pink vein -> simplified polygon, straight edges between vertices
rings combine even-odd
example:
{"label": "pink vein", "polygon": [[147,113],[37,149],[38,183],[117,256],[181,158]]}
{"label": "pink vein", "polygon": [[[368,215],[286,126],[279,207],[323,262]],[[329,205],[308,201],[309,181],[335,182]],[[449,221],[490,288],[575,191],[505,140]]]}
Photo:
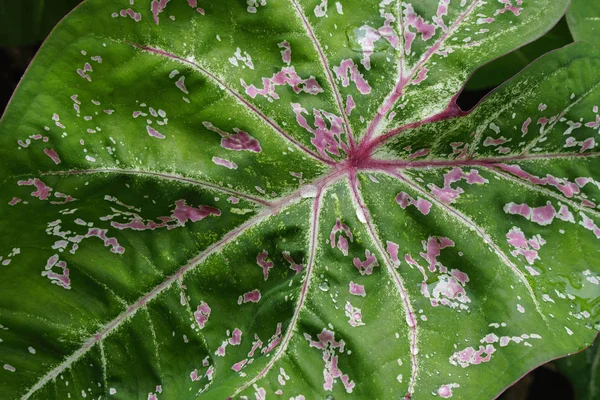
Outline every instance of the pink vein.
{"label": "pink vein", "polygon": [[355,146],[351,127],[347,116],[345,112],[340,93],[331,73],[328,61],[320,44],[306,16],[300,6],[297,0],[290,0],[295,8],[297,13],[301,19],[306,30],[309,35],[314,46],[319,54],[320,59],[327,76],[330,85],[334,93],[340,114],[344,121],[349,142],[351,149]]}
{"label": "pink vein", "polygon": [[379,252],[385,260],[386,267],[389,273],[392,277],[402,300],[407,320],[411,321],[409,326],[410,330],[410,344],[412,367],[411,377],[409,382],[407,399],[414,392],[414,388],[418,371],[417,354],[417,320],[402,279],[395,269],[377,234],[369,212],[359,191],[355,173],[350,173],[350,185],[352,189],[353,196],[358,206],[364,214],[370,237],[377,247]]}
{"label": "pink vein", "polygon": [[297,305],[285,335],[275,354],[264,368],[252,379],[237,389],[229,398],[233,398],[253,384],[265,376],[286,350],[291,340],[301,311],[306,299],[314,266],[315,251],[317,243],[319,214],[321,207],[321,202],[324,188],[319,188],[318,192],[313,205],[313,217],[311,221],[310,233],[309,254],[307,265],[307,269]]}
{"label": "pink vein", "polygon": [[214,81],[221,87],[229,93],[256,115],[273,128],[277,132],[286,139],[292,143],[298,148],[310,156],[326,164],[331,165],[332,161],[326,159],[309,149],[285,131],[256,107],[239,94],[238,92],[231,88],[223,81],[215,75],[199,64],[160,49],[149,46],[146,46],[130,42],[127,43],[138,49],[162,56],[185,63],[192,66],[207,76]]}
{"label": "pink vein", "polygon": [[553,197],[570,205],[579,211],[591,214],[599,218],[600,218],[600,213],[594,209],[586,207],[570,199],[563,195],[546,188],[530,183],[523,179],[500,170],[498,165],[488,165],[482,167],[505,179],[519,184],[531,190],[537,191],[549,196]]}
{"label": "pink vein", "polygon": [[529,293],[538,313],[545,322],[548,323],[546,316],[542,313],[540,305],[529,282],[524,275],[493,240],[485,232],[485,231],[476,224],[469,218],[455,208],[445,203],[440,201],[416,184],[398,172],[387,172],[387,173],[403,182],[440,207],[442,207],[465,225],[475,231],[482,240],[489,245],[499,258],[513,271],[526,287]]}
{"label": "pink vein", "polygon": [[524,155],[461,160],[418,160],[414,161],[394,160],[387,160],[371,159],[364,162],[359,169],[373,169],[382,170],[391,169],[413,169],[443,167],[466,166],[476,166],[487,167],[496,164],[517,161],[524,161],[563,158],[583,158],[596,157],[600,156],[600,152],[592,152],[588,153],[564,153]]}
{"label": "pink vein", "polygon": [[274,202],[250,195],[214,184],[177,175],[151,171],[113,169],[115,168],[108,168],[106,169],[72,170],[68,171],[54,171],[41,174],[42,176],[46,175],[79,175],[109,173],[128,175],[156,177],[162,179],[169,180],[205,187],[214,190],[230,194],[262,205],[268,207],[274,207]]}
{"label": "pink vein", "polygon": [[368,143],[371,137],[383,119],[402,95],[404,88],[424,65],[428,62],[433,55],[441,46],[454,32],[454,31],[462,22],[476,7],[480,0],[474,0],[471,4],[457,19],[449,28],[438,40],[434,45],[429,48],[427,52],[423,55],[421,59],[409,73],[406,78],[400,76],[398,81],[395,87],[383,104],[375,117],[368,127],[366,134],[361,143]]}

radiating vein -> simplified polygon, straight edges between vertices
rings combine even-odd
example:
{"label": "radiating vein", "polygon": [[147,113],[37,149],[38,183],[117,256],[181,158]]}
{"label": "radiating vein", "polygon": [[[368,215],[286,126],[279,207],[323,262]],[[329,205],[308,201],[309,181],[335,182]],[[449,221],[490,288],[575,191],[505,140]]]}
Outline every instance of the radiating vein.
{"label": "radiating vein", "polygon": [[335,82],[326,56],[321,45],[314,32],[307,18],[297,0],[290,0],[298,16],[301,20],[306,31],[319,55],[320,60],[323,67],[329,83],[333,91],[341,118],[343,118],[345,126],[345,130],[349,141],[350,148],[354,148],[354,140],[351,127],[342,102],[341,94]]}
{"label": "radiating vein", "polygon": [[392,109],[403,94],[404,89],[407,84],[411,82],[414,77],[419,71],[431,58],[446,40],[450,37],[463,21],[475,8],[481,0],[473,0],[472,2],[463,13],[459,15],[452,25],[440,37],[423,55],[412,70],[405,76],[399,76],[395,86],[382,105],[373,121],[369,125],[365,136],[362,143],[367,143],[379,128],[380,124],[385,121],[385,117]]}
{"label": "radiating vein", "polygon": [[508,266],[525,286],[530,295],[531,299],[535,306],[536,310],[542,319],[548,324],[547,318],[542,312],[541,307],[529,282],[525,276],[503,251],[484,230],[468,217],[455,208],[445,203],[440,201],[434,196],[430,194],[404,175],[397,172],[385,172],[398,179],[406,184],[421,195],[438,206],[444,209],[452,215],[464,225],[475,232],[494,252],[506,266]]}
{"label": "radiating vein", "polygon": [[306,264],[306,272],[300,293],[300,296],[290,323],[283,338],[274,355],[263,369],[253,378],[235,390],[231,397],[233,398],[262,378],[266,375],[285,352],[291,340],[295,330],[300,313],[303,308],[307,296],[311,281],[314,266],[314,262],[318,236],[319,222],[319,215],[321,210],[323,197],[325,188],[321,188],[318,193],[313,204],[312,215],[309,232],[309,241],[308,260]]}
{"label": "radiating vein", "polygon": [[388,272],[391,276],[402,300],[407,323],[409,330],[412,370],[408,388],[407,400],[412,395],[418,374],[417,349],[418,334],[417,327],[417,320],[409,298],[409,296],[402,279],[396,270],[378,235],[370,215],[370,213],[358,188],[356,177],[353,173],[350,177],[350,184],[354,200],[357,206],[365,217],[368,234],[384,260]]}
{"label": "radiating vein", "polygon": [[526,155],[535,145],[539,143],[541,139],[547,137],[548,134],[551,133],[560,120],[575,106],[584,100],[597,89],[600,87],[600,82],[591,87],[591,88],[580,96],[575,100],[569,103],[565,108],[556,118],[551,124],[546,131],[531,142],[524,150],[522,154]]}
{"label": "radiating vein", "polygon": [[96,344],[102,340],[119,327],[124,322],[137,313],[137,311],[166,290],[183,275],[192,270],[211,255],[220,251],[229,243],[244,233],[251,228],[257,225],[270,215],[266,210],[228,233],[220,240],[210,246],[198,255],[192,259],[175,273],[153,289],[128,308],[121,314],[107,324],[100,330],[85,342],[79,349],[69,356],[60,364],[41,378],[29,389],[23,397],[24,400],[28,399],[45,385],[56,377],[84,355]]}
{"label": "radiating vein", "polygon": [[150,53],[168,58],[189,65],[209,78],[243,105],[252,113],[258,117],[274,129],[275,131],[300,150],[315,159],[326,164],[331,164],[332,162],[324,158],[311,150],[277,125],[274,121],[267,116],[255,106],[248,101],[235,90],[230,87],[222,80],[214,74],[198,63],[154,47],[135,43],[128,42],[131,46]]}
{"label": "radiating vein", "polygon": [[531,184],[517,177],[503,171],[499,169],[495,166],[491,165],[492,166],[482,166],[485,168],[495,174],[503,178],[524,186],[528,189],[539,192],[552,197],[560,201],[562,201],[568,204],[579,211],[585,212],[600,218],[600,212],[596,210],[582,205],[572,200],[561,194],[555,192],[549,189],[542,187],[538,185]]}
{"label": "radiating vein", "polygon": [[181,176],[176,174],[151,171],[118,169],[114,168],[107,168],[105,169],[71,170],[63,171],[53,171],[42,173],[41,176],[48,176],[57,175],[61,176],[76,175],[101,174],[116,174],[140,176],[147,176],[189,184],[233,195],[258,204],[268,207],[273,207],[273,201],[264,199],[235,190],[227,188],[208,182]]}
{"label": "radiating vein", "polygon": [[[212,255],[222,250],[227,244],[232,243],[239,237],[250,229],[258,225],[274,214],[278,213],[281,209],[294,203],[301,199],[301,189],[282,199],[270,209],[266,209],[226,234],[218,241],[208,247],[182,267],[174,274],[165,280],[111,321],[95,334],[83,342],[82,346],[57,366],[42,377],[29,389],[22,398],[26,400],[78,360],[84,355],[96,344],[118,328],[124,322],[135,315],[137,311],[181,279],[184,275],[191,271]],[[321,194],[323,188],[339,177],[342,172],[336,171],[319,179],[313,183]]]}
{"label": "radiating vein", "polygon": [[424,169],[453,167],[476,166],[484,167],[491,166],[495,164],[522,161],[553,159],[586,158],[599,157],[600,152],[591,152],[587,153],[565,153],[543,154],[534,154],[511,156],[504,156],[485,158],[457,159],[453,160],[441,159],[411,160],[397,160],[371,159],[361,165],[359,169],[370,170],[368,169],[383,170],[410,169]]}

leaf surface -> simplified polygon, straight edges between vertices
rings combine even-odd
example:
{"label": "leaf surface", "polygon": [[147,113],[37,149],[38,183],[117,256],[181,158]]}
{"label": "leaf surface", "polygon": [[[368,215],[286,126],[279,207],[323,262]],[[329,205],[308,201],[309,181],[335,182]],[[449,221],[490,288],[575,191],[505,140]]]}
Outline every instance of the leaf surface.
{"label": "leaf surface", "polygon": [[399,398],[491,398],[539,363],[586,347],[596,335],[600,271],[596,255],[600,238],[598,155],[600,53],[580,43],[543,57],[467,115],[452,100],[474,68],[541,35],[559,19],[568,1],[425,1],[420,3],[303,1],[87,1],[75,10],[54,32],[29,69],[0,124],[0,156],[5,161],[0,172],[0,253],[4,278],[0,283],[0,394],[2,398],[58,399],[73,396],[153,399],[222,398]]}
{"label": "leaf surface", "polygon": [[566,16],[573,38],[577,41],[584,41],[595,44],[600,30],[600,4],[583,0],[573,0]]}

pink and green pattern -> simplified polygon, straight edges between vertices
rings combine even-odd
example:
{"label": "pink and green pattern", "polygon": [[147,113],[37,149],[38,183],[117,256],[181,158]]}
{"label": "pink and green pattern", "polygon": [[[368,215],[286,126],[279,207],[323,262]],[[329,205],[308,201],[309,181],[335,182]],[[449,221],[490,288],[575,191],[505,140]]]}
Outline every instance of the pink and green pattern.
{"label": "pink and green pattern", "polygon": [[535,366],[589,346],[600,327],[600,151],[600,52],[587,44],[574,44],[544,56],[469,112],[456,106],[456,98],[470,75],[480,66],[545,34],[567,10],[568,0],[87,0],[56,27],[28,71],[0,123],[0,270],[0,398],[9,399],[119,398],[124,399],[424,399],[431,398],[492,399]]}

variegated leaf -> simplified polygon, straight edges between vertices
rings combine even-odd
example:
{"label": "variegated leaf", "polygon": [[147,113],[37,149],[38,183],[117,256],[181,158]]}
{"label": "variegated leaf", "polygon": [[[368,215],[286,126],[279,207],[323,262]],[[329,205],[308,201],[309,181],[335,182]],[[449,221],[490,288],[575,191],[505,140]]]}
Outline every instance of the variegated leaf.
{"label": "variegated leaf", "polygon": [[580,43],[545,56],[467,115],[456,106],[454,98],[474,68],[538,37],[555,23],[567,7],[567,0],[430,0],[410,3],[391,1],[206,0],[87,0],[59,26],[37,56],[1,122],[0,254],[4,279],[0,284],[0,394],[2,398],[244,399],[287,398],[295,399],[492,398],[532,367],[590,344],[598,327],[600,211],[596,138],[600,124],[600,53]]}

